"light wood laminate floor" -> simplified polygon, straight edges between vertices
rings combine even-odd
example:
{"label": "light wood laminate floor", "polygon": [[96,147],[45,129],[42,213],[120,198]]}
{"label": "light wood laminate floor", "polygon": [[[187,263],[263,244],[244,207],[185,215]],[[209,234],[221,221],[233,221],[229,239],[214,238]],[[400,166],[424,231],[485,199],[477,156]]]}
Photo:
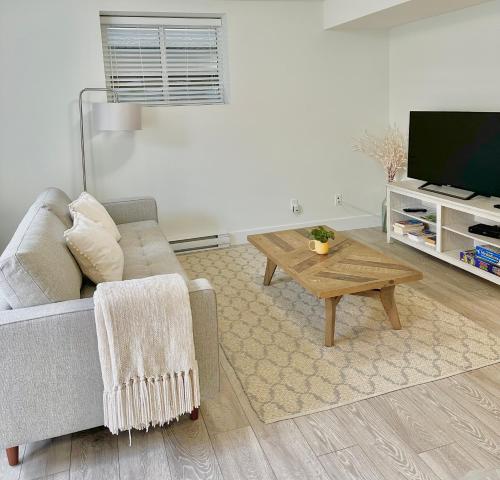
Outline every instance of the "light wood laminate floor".
{"label": "light wood laminate floor", "polygon": [[[225,359],[221,354],[222,372],[221,392],[217,398],[202,405],[200,420],[193,422],[186,418],[168,427],[153,429],[148,434],[134,431],[132,446],[128,445],[128,434],[113,436],[101,428],[27,445],[20,448],[22,464],[14,468],[8,466],[4,454],[0,459],[0,479],[105,480],[251,479],[350,480],[459,480],[471,472],[478,471],[477,480],[500,480],[500,364],[494,365],[446,379],[406,389],[324,412],[267,425],[258,420],[241,389],[231,387],[236,383]],[[402,260],[412,263],[424,272],[424,280],[414,284],[415,288],[455,309],[489,330],[498,332],[500,328],[500,288],[401,244],[386,245],[384,236],[377,228],[347,232],[352,236]]]}

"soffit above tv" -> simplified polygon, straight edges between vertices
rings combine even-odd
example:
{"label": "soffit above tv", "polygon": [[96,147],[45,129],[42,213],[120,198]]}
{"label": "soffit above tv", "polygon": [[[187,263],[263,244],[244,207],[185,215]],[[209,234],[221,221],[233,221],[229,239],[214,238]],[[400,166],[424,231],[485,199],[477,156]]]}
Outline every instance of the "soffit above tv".
{"label": "soffit above tv", "polygon": [[485,3],[492,0],[363,0],[359,1],[347,0],[324,0],[324,29],[387,29],[422,19],[431,17]]}

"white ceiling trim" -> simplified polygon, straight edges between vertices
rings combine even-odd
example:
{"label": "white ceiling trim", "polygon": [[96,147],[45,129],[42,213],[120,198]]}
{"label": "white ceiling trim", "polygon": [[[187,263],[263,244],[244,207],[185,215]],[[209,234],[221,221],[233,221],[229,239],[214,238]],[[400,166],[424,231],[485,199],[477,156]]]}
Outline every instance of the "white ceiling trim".
{"label": "white ceiling trim", "polygon": [[422,19],[431,17],[477,5],[492,0],[324,0],[324,29],[364,29],[368,28],[385,29],[394,27]]}

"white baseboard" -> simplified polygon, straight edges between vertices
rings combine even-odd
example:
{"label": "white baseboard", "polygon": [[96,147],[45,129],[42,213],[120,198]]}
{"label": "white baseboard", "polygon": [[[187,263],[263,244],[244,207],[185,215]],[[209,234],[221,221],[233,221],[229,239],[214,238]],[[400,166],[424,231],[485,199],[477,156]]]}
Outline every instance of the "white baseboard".
{"label": "white baseboard", "polygon": [[361,215],[357,216],[325,219],[306,222],[275,226],[261,227],[253,229],[229,232],[231,240],[231,244],[242,244],[247,243],[247,236],[250,235],[282,230],[296,229],[320,225],[325,225],[339,231],[365,228],[380,227],[381,225],[381,217],[374,215]]}

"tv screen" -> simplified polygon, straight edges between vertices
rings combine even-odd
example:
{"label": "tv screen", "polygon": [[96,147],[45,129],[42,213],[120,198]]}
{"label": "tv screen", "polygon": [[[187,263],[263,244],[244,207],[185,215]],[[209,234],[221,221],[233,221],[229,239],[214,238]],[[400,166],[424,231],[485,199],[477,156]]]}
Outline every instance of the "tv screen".
{"label": "tv screen", "polygon": [[478,112],[436,112],[412,111],[410,115],[408,166],[408,176],[434,184],[452,186],[488,196],[500,196],[500,113]]}

